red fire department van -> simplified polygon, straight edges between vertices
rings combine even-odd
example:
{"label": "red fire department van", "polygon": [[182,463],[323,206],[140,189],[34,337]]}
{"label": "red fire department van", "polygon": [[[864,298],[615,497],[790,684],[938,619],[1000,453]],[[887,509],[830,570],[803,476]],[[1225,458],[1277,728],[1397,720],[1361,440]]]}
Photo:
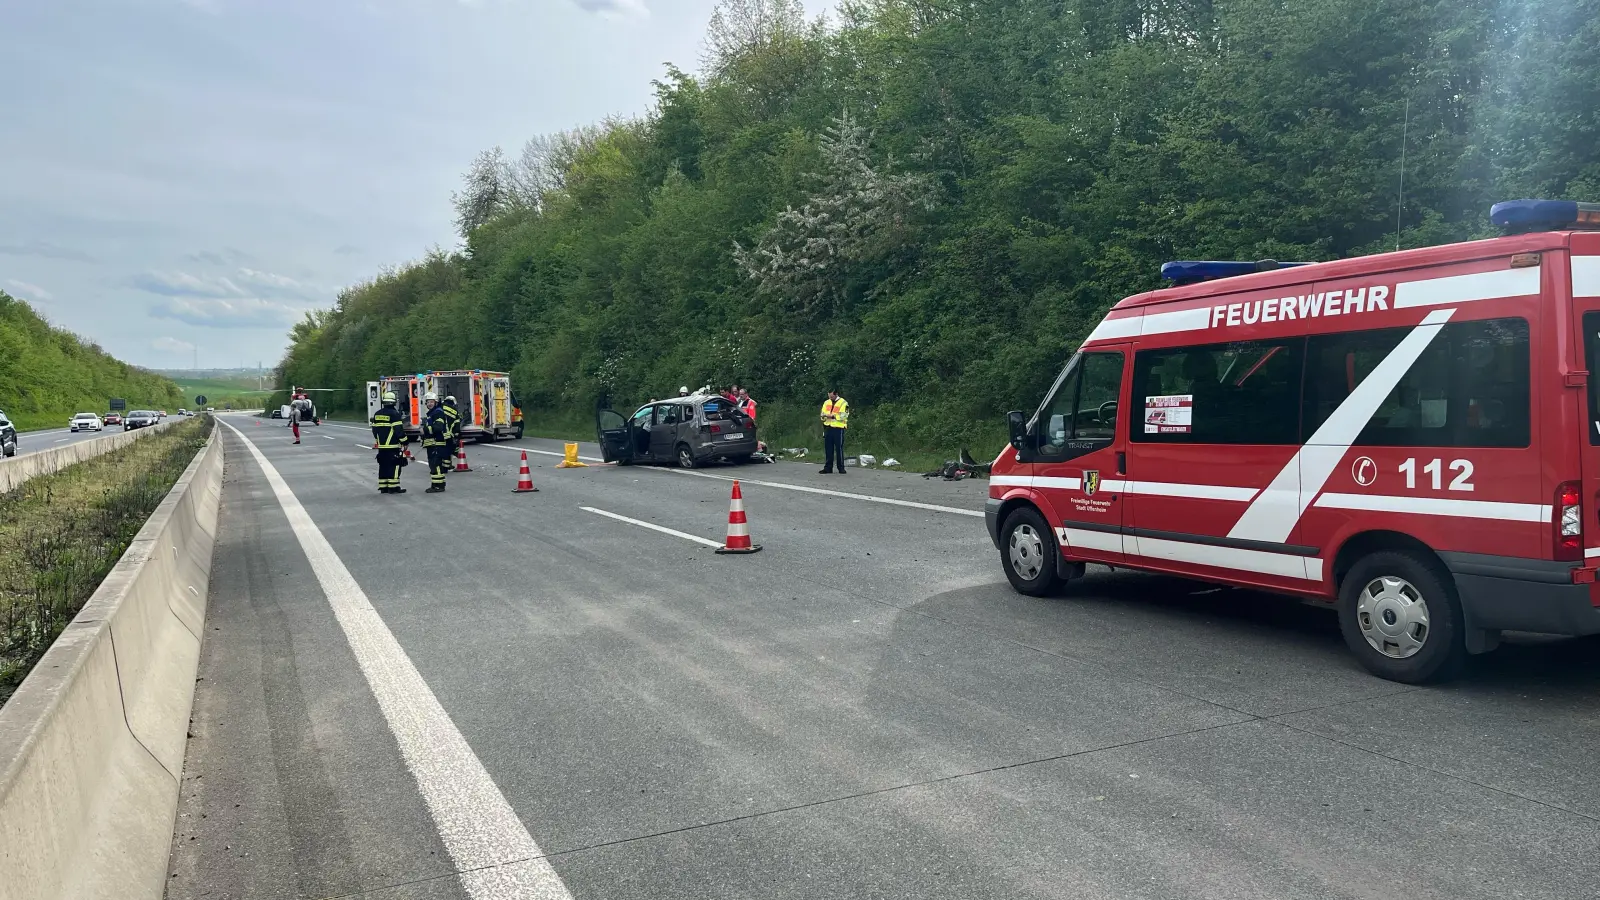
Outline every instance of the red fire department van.
{"label": "red fire department van", "polygon": [[1034,417],[1010,413],[1011,442],[993,464],[986,518],[1009,581],[1022,594],[1043,595],[1095,562],[1257,588],[1335,603],[1346,643],[1369,670],[1382,677],[1413,683],[1450,677],[1470,654],[1492,650],[1505,630],[1572,635],[1600,633],[1600,387],[1592,376],[1600,361],[1600,204],[1513,200],[1493,207],[1491,219],[1516,234],[1488,240],[1313,264],[1179,262],[1162,267],[1177,286],[1123,299],[1096,327],[1056,380]]}

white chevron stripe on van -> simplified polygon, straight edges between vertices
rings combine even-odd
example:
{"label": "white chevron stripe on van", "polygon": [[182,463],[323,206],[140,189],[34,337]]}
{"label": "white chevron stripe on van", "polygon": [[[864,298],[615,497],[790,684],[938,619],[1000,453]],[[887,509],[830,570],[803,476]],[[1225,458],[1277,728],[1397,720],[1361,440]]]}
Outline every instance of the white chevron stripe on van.
{"label": "white chevron stripe on van", "polygon": [[1308,505],[1321,490],[1350,447],[1381,404],[1434,339],[1456,310],[1431,310],[1424,318],[1337,408],[1277,474],[1264,492],[1250,505],[1229,533],[1228,537],[1285,544]]}

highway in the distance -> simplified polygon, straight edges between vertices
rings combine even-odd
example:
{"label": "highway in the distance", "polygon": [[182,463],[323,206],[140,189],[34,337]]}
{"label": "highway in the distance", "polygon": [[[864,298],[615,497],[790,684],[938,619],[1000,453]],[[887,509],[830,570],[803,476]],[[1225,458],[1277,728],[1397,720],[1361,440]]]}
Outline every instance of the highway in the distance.
{"label": "highway in the distance", "polygon": [[99,432],[87,431],[73,432],[66,427],[25,432],[19,432],[16,455],[19,456],[56,448],[82,441],[92,440],[121,432],[121,426],[110,426]]}
{"label": "highway in the distance", "polygon": [[[451,476],[446,495],[426,495],[422,465],[405,470],[406,496],[378,495],[368,433],[330,422],[293,447],[281,422],[221,415],[227,463],[203,652],[168,884],[169,898],[864,898],[1594,898],[1600,879],[1600,643],[1515,641],[1456,684],[1422,689],[1377,680],[1358,669],[1328,612],[1248,592],[1100,569],[1056,599],[1028,599],[1008,589],[981,520],[983,482],[947,483],[889,471],[826,477],[795,463],[683,472],[639,467],[555,468],[561,445],[541,439],[468,448],[474,472]],[[727,518],[730,476],[740,476],[757,555],[716,556]],[[537,494],[513,494],[519,448],[529,448]]]}

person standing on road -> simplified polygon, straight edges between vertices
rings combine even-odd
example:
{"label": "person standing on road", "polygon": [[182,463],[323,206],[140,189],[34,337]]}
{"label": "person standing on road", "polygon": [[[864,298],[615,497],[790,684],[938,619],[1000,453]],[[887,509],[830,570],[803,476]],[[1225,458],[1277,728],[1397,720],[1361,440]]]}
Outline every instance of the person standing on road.
{"label": "person standing on road", "polygon": [[844,458],[844,436],[848,425],[849,405],[836,389],[830,391],[828,400],[822,405],[821,418],[825,435],[825,467],[820,470],[820,474],[831,474],[836,463],[838,474],[846,474]]}
{"label": "person standing on road", "polygon": [[385,390],[381,398],[383,404],[371,420],[377,453],[379,493],[399,494],[407,492],[400,484],[400,472],[404,462],[404,446],[408,439],[404,429],[404,421],[396,406],[396,393]]}
{"label": "person standing on road", "polygon": [[291,396],[291,402],[289,405],[289,424],[294,437],[293,444],[297,445],[301,443],[300,425],[301,413],[300,395],[296,394]]}
{"label": "person standing on road", "polygon": [[456,399],[453,395],[447,395],[444,399],[441,408],[450,425],[450,433],[447,447],[450,455],[453,459],[457,454],[460,445],[461,427],[461,418]]}
{"label": "person standing on road", "polygon": [[430,486],[424,493],[443,493],[446,489],[446,476],[451,460],[449,449],[450,424],[448,418],[440,406],[437,393],[430,391],[425,394],[424,400],[427,407],[427,413],[422,424],[423,444],[428,456],[430,479]]}

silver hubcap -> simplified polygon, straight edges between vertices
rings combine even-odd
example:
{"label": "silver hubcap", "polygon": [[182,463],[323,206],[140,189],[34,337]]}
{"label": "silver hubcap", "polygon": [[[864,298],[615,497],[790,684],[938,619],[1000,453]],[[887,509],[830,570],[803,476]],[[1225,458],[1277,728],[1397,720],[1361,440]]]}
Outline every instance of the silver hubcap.
{"label": "silver hubcap", "polygon": [[1357,618],[1362,634],[1374,649],[1391,658],[1406,659],[1420,651],[1426,642],[1429,628],[1429,617],[1426,602],[1417,588],[1404,579],[1392,576],[1380,576],[1367,584],[1357,600]]}
{"label": "silver hubcap", "polygon": [[1023,580],[1032,581],[1038,577],[1044,564],[1044,543],[1038,532],[1029,524],[1021,524],[1012,531],[1009,543],[1008,552],[1010,563],[1013,569]]}

